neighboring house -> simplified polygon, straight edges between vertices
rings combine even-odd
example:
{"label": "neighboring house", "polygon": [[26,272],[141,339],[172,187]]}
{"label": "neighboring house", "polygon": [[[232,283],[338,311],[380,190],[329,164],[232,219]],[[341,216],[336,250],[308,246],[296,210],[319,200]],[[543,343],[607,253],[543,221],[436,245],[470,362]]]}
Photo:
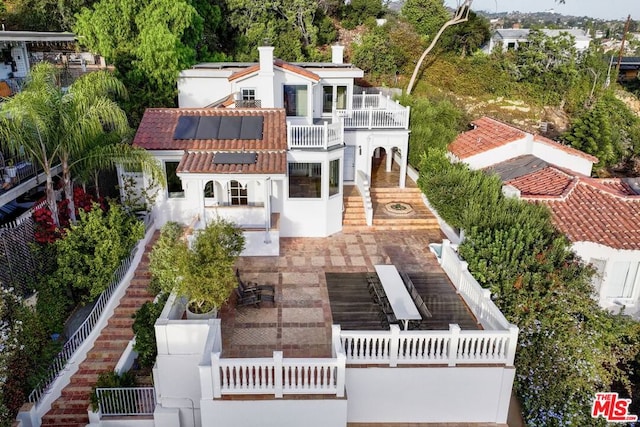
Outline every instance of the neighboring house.
{"label": "neighboring house", "polygon": [[156,209],[161,223],[171,220],[188,223],[197,216],[207,221],[220,215],[234,221],[247,230],[247,238],[259,246],[249,245],[249,254],[276,254],[278,236],[326,236],[342,231],[344,185],[357,185],[363,195],[367,223],[371,225],[373,210],[368,193],[373,159],[385,157],[387,171],[395,161],[400,171],[397,187],[404,188],[407,166],[409,109],[380,94],[355,94],[354,79],[363,76],[363,71],[342,61],[342,46],[333,46],[332,63],[289,63],[273,57],[273,47],[259,47],[260,63],[203,63],[180,73],[178,84],[180,109],[148,109],[144,115],[133,144],[145,148],[163,163],[169,184],[168,191],[157,198]]}
{"label": "neighboring house", "polygon": [[[483,50],[487,53],[491,52],[498,46],[502,46],[503,51],[514,49],[518,49],[522,45],[528,43],[529,29],[496,29],[493,33],[488,43]],[[549,37],[556,37],[562,34],[568,34],[574,37],[574,46],[579,53],[589,48],[591,38],[587,31],[576,29],[542,29],[541,31]]]}
{"label": "neighboring house", "polygon": [[[618,80],[623,81],[630,81],[638,79],[638,76],[640,68],[640,57],[621,57],[620,60],[620,66],[619,71]],[[617,58],[612,58],[611,62],[614,66],[617,65]]]}
{"label": "neighboring house", "polygon": [[[0,31],[0,97],[8,97],[19,91],[32,66],[41,61],[51,61],[60,65],[66,61],[70,63],[74,61],[80,66],[80,59],[71,59],[83,57],[88,62],[94,62],[94,55],[76,53],[76,39],[74,34],[62,32],[2,31]],[[24,155],[10,155],[4,150],[0,141],[0,224],[13,219],[34,203],[17,199],[33,190],[44,183],[44,174],[37,171],[32,161]],[[56,166],[53,171],[54,175],[60,172],[60,167]]]}
{"label": "neighboring house", "polygon": [[473,169],[484,169],[498,174],[505,184],[504,192],[529,201],[543,203],[550,208],[554,224],[571,241],[573,251],[597,270],[594,283],[599,304],[604,308],[617,311],[624,305],[627,314],[640,315],[640,191],[640,187],[635,179],[598,179],[590,177],[591,166],[598,159],[580,151],[485,117],[474,122],[475,129],[461,134],[449,147],[449,153],[453,159],[467,163]]}

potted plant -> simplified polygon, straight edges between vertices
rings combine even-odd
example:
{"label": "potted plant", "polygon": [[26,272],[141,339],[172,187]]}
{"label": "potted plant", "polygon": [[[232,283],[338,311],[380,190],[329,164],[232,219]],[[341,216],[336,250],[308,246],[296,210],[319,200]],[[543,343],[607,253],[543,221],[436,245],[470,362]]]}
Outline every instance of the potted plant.
{"label": "potted plant", "polygon": [[7,175],[11,180],[15,178],[17,174],[17,169],[14,165],[12,160],[9,160],[7,166],[5,167],[5,171]]}
{"label": "potted plant", "polygon": [[182,230],[176,223],[169,223],[163,227],[160,238],[150,256],[150,269],[162,291],[173,292],[187,299],[187,318],[202,317],[215,317],[219,308],[226,302],[237,284],[234,267],[235,261],[244,248],[245,240],[241,230],[229,221],[219,219],[207,225],[204,229],[196,231],[190,249],[185,238],[176,239],[177,230]]}

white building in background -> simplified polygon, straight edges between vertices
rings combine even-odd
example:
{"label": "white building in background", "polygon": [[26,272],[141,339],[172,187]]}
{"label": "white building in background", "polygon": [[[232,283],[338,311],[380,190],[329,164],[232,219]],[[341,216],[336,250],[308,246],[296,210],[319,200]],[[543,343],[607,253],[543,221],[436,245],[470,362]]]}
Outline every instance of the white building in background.
{"label": "white building in background", "polygon": [[[488,43],[483,50],[487,53],[491,52],[498,46],[502,46],[502,50],[505,51],[512,49],[517,49],[522,45],[528,43],[530,29],[499,29],[494,30]],[[567,34],[573,36],[574,40],[574,46],[579,53],[589,48],[591,39],[587,31],[576,29],[542,29],[541,31],[549,37],[556,37],[560,35]]]}
{"label": "white building in background", "polygon": [[531,134],[493,119],[483,117],[473,122],[473,129],[460,135],[449,145],[449,154],[453,160],[465,162],[473,169],[482,169],[499,174],[505,184],[505,194],[515,195],[525,200],[542,203],[550,208],[554,224],[571,241],[574,252],[597,270],[594,283],[599,304],[603,307],[617,312],[624,307],[626,313],[640,317],[640,203],[640,182],[634,178],[617,178],[603,179],[591,178],[591,168],[598,159],[583,152],[540,136]]}
{"label": "white building in background", "polygon": [[367,223],[371,226],[373,211],[368,193],[373,158],[386,155],[386,168],[389,172],[394,161],[400,168],[399,189],[405,186],[409,132],[409,109],[381,94],[357,93],[353,80],[363,76],[362,70],[343,62],[343,46],[333,46],[331,63],[289,63],[273,57],[273,47],[259,47],[260,59],[258,63],[214,63],[200,64],[180,73],[178,84],[180,109],[147,109],[134,139],[134,145],[145,148],[163,163],[169,183],[168,191],[158,198],[155,209],[162,223],[171,220],[188,223],[196,216],[205,222],[219,216],[232,220],[247,230],[248,245],[247,254],[277,255],[279,236],[327,236],[342,231],[343,194],[344,185],[357,185],[363,195]]}

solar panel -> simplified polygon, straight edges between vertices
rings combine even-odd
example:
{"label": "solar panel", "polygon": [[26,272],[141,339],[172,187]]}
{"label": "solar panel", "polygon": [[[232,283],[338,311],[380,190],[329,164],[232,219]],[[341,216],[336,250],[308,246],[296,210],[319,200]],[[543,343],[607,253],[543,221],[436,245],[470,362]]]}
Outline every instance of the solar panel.
{"label": "solar panel", "polygon": [[263,136],[263,128],[264,116],[242,116],[242,124],[240,134],[240,139],[246,140],[253,139],[262,140]]}
{"label": "solar panel", "polygon": [[251,152],[239,152],[237,153],[215,153],[213,161],[214,164],[252,164],[256,163],[257,159],[257,153]]}
{"label": "solar panel", "polygon": [[217,116],[201,116],[195,137],[197,139],[219,139],[218,136],[221,121],[221,117]]}
{"label": "solar panel", "polygon": [[178,118],[178,122],[174,130],[173,139],[192,139],[195,137],[199,122],[200,118],[199,116],[181,116]]}
{"label": "solar panel", "polygon": [[178,118],[178,122],[174,130],[173,139],[237,140],[263,140],[263,134],[264,116],[201,116],[185,115]]}
{"label": "solar panel", "polygon": [[242,116],[222,116],[221,119],[220,126],[218,134],[218,139],[240,139],[240,133],[242,125]]}

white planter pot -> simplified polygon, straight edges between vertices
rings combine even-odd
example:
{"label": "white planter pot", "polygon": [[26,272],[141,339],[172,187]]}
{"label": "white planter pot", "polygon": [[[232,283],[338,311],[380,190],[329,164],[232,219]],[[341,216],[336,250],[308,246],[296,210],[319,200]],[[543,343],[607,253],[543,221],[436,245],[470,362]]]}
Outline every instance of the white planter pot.
{"label": "white planter pot", "polygon": [[17,174],[17,170],[15,166],[10,166],[5,168],[6,173],[9,178],[15,178]]}
{"label": "white planter pot", "polygon": [[217,308],[215,308],[208,312],[204,313],[195,313],[191,311],[190,312],[189,305],[187,305],[186,312],[186,314],[187,320],[191,320],[208,319],[216,318],[217,314]]}

